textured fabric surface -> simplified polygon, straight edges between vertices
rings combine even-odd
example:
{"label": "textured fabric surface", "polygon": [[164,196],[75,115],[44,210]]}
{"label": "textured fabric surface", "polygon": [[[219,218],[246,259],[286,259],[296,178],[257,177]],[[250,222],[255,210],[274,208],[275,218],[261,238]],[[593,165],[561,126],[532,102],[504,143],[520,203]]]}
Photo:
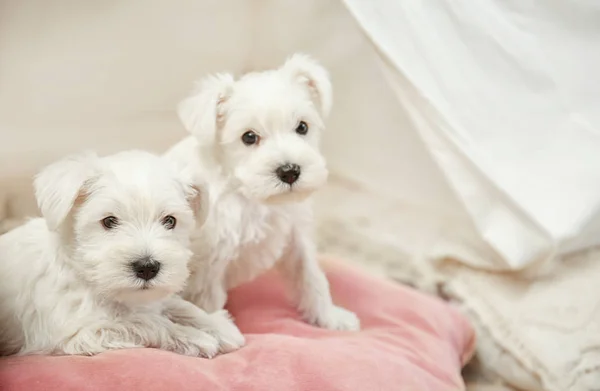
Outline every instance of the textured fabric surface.
{"label": "textured fabric surface", "polygon": [[287,390],[326,391],[331,390],[426,391],[465,390],[459,371],[471,355],[474,347],[474,333],[468,322],[457,310],[440,300],[386,281],[365,276],[363,272],[329,261],[326,266],[335,302],[357,312],[363,324],[362,332],[332,332],[310,326],[301,321],[285,297],[283,284],[274,273],[268,274],[251,283],[238,288],[232,293],[229,307],[248,340],[247,346],[237,352],[209,360],[181,356],[153,349],[143,349],[114,351],[93,357],[45,357],[5,358],[0,361],[0,388],[4,391],[29,390],[146,390]]}
{"label": "textured fabric surface", "polygon": [[598,282],[600,278],[600,251],[596,250],[572,256],[561,263],[556,273],[543,278],[532,281],[513,276],[477,271],[456,264],[448,265],[447,272],[450,277],[445,289],[448,295],[461,302],[464,310],[472,320],[480,337],[477,351],[484,366],[500,375],[510,384],[519,389],[530,391],[597,391],[600,385],[600,286]]}

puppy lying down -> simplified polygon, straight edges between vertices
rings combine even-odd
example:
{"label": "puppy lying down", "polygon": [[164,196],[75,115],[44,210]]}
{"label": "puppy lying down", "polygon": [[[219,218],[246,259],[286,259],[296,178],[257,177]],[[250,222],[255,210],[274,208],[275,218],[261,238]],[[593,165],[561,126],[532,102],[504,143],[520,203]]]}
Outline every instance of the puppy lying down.
{"label": "puppy lying down", "polygon": [[43,218],[36,218],[0,237],[0,354],[96,354],[112,348],[154,347],[188,355],[209,357],[238,348],[244,344],[244,338],[230,320],[227,311],[218,311],[210,315],[175,294],[183,289],[188,275],[188,262],[192,254],[189,248],[190,236],[197,220],[203,220],[204,210],[202,192],[158,156],[139,151],[132,151],[101,158],[90,153],[68,158],[48,166],[36,177],[34,185],[37,199]]}

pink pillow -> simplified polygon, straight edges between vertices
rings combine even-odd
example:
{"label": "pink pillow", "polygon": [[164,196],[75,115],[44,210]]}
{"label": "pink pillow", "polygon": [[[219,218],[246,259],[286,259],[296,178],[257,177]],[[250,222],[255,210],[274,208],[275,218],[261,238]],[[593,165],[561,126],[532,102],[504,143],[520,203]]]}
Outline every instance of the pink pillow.
{"label": "pink pillow", "polygon": [[359,332],[334,332],[316,328],[302,322],[294,309],[285,298],[283,285],[275,273],[270,273],[231,292],[229,307],[238,324],[247,337],[247,346],[236,352],[209,360],[183,356],[152,349],[140,349],[113,351],[93,357],[39,357],[5,358],[0,360],[0,390],[5,391],[57,391],[114,390],[143,391],[232,390],[247,391],[280,390],[284,391],[375,390],[439,391],[464,389],[460,371],[473,352],[475,333],[465,318],[449,305],[437,299],[395,284],[366,276],[361,272],[338,263],[325,264],[334,299],[337,303],[356,312],[361,319],[363,330]]}

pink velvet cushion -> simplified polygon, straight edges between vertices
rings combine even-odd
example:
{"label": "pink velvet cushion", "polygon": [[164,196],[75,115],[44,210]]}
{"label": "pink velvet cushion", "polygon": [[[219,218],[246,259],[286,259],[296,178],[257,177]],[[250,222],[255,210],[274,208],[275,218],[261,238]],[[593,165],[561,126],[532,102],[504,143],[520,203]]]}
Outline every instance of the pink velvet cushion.
{"label": "pink velvet cushion", "polygon": [[455,309],[439,300],[398,285],[369,277],[360,272],[330,261],[326,266],[334,298],[337,303],[356,312],[362,320],[363,331],[357,332],[333,332],[312,327],[301,321],[284,296],[283,285],[276,274],[270,273],[232,292],[229,307],[238,324],[247,337],[247,346],[236,352],[209,360],[183,356],[152,349],[141,349],[114,351],[91,357],[43,357],[5,358],[0,360],[0,391],[68,391],[103,390],[186,391],[190,390],[289,391],[369,390],[386,391],[440,391],[465,389],[460,374],[461,367],[473,352],[474,333],[467,321]]}

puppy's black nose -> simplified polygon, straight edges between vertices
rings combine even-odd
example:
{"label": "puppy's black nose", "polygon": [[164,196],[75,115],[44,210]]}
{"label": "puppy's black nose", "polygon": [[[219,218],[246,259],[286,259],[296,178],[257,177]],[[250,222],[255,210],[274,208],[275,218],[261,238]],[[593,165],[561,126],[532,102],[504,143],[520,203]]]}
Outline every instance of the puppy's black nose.
{"label": "puppy's black nose", "polygon": [[157,275],[160,270],[161,266],[160,262],[155,261],[150,258],[146,257],[136,261],[131,264],[133,270],[137,277],[146,281],[153,279]]}
{"label": "puppy's black nose", "polygon": [[276,169],[276,174],[281,181],[290,185],[297,181],[300,176],[301,172],[300,166],[296,164],[284,164]]}

